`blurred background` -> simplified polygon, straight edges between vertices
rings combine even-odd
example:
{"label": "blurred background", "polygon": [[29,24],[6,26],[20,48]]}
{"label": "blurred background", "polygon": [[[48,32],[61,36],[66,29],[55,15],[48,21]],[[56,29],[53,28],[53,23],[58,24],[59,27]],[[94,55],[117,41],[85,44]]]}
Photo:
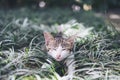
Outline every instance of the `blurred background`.
{"label": "blurred background", "polygon": [[26,6],[29,7],[33,8],[48,7],[46,8],[50,7],[48,8],[53,7],[66,7],[70,8],[74,5],[80,6],[81,8],[86,9],[84,8],[85,6],[85,5],[89,7],[90,9],[90,7],[94,10],[106,10],[120,8],[120,1],[118,0],[101,0],[103,1],[99,0],[0,0],[0,7],[3,8],[14,8]]}
{"label": "blurred background", "polygon": [[111,21],[112,21],[113,25],[114,23],[116,27],[119,31],[120,20],[119,22],[120,18],[120,0],[0,0],[0,9],[9,10],[9,9],[28,8],[34,10],[42,10],[51,9],[49,8],[53,9],[57,8],[66,9],[70,9],[74,11],[75,12],[79,12],[83,10],[84,11],[92,11],[99,12],[101,16],[101,12],[102,13],[102,17],[103,16]]}

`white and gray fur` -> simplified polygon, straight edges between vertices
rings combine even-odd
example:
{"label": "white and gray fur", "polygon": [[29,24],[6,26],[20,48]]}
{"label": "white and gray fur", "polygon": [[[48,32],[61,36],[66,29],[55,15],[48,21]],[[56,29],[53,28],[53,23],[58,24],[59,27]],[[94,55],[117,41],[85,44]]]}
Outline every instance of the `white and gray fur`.
{"label": "white and gray fur", "polygon": [[[66,64],[68,68],[68,71],[67,72],[70,77],[66,76],[62,77],[61,80],[66,80],[70,79],[68,80],[72,80],[72,78],[74,71],[74,62],[73,64],[74,59],[74,55],[70,55],[72,54],[72,51],[71,51],[73,47],[74,43],[75,36],[72,36],[68,38],[64,38],[62,37],[62,33],[61,32],[56,35],[58,36],[54,37],[48,32],[44,32],[45,44],[47,51],[48,55],[52,56],[56,61],[61,61],[65,59],[66,57],[67,59],[66,60]],[[67,79],[65,78],[69,78]]]}

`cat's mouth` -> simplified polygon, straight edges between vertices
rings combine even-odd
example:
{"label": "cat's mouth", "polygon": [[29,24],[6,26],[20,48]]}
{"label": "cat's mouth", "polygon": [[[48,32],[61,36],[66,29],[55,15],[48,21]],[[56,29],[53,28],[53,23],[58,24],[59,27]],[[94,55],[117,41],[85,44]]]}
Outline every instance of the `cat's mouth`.
{"label": "cat's mouth", "polygon": [[56,58],[55,60],[58,61],[62,61],[64,59],[60,58]]}

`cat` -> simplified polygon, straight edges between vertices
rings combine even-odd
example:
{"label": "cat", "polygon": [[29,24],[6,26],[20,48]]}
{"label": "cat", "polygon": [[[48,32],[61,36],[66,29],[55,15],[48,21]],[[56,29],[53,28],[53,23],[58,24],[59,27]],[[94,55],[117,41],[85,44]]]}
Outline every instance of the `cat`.
{"label": "cat", "polygon": [[[43,34],[44,34],[45,41],[45,45],[47,50],[47,54],[49,55],[57,61],[59,62],[65,59],[66,65],[68,68],[67,72],[68,76],[66,76],[62,77],[62,79],[61,80],[72,80],[72,77],[74,73],[74,69],[75,69],[73,61],[74,61],[74,55],[72,55],[72,49],[74,45],[74,42],[75,36],[72,36],[68,38],[63,38],[62,33],[63,32],[59,32],[56,36],[57,37],[53,37],[53,35],[52,34],[48,32],[44,32]],[[67,77],[67,79],[65,78]]]}

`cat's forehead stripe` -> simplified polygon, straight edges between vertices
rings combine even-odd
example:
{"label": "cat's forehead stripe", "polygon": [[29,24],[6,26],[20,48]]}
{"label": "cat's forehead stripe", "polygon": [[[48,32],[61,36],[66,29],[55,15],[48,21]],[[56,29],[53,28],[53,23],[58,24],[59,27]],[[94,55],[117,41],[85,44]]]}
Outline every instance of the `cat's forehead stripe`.
{"label": "cat's forehead stripe", "polygon": [[57,44],[62,44],[66,42],[66,39],[62,38],[55,38],[56,45]]}
{"label": "cat's forehead stripe", "polygon": [[63,38],[55,38],[55,40],[58,44],[59,43],[63,42]]}

